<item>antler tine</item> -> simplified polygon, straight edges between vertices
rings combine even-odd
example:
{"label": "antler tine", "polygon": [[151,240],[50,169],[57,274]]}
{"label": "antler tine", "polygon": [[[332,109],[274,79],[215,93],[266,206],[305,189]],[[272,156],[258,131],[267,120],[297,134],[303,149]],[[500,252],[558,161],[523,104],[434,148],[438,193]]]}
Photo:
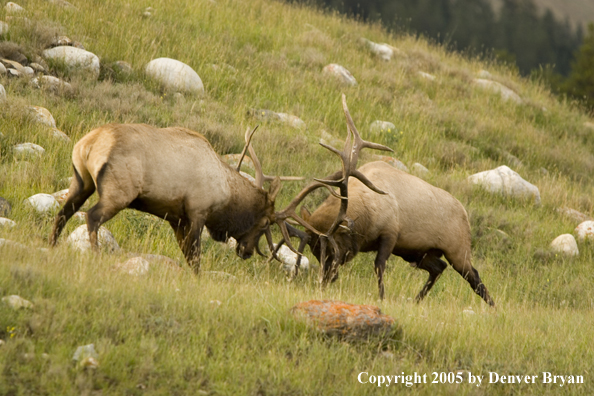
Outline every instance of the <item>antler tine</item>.
{"label": "antler tine", "polygon": [[258,129],[259,125],[255,125],[257,126],[250,132],[249,126],[247,129],[245,135],[245,139],[246,143],[241,153],[236,170],[237,170],[238,173],[241,169],[241,165],[249,146],[254,133]]}
{"label": "antler tine", "polygon": [[264,187],[263,186],[264,180],[264,175],[262,169],[261,164],[253,148],[249,143],[248,145],[247,145],[250,156],[251,157],[254,164],[255,170],[255,185],[260,188]]}

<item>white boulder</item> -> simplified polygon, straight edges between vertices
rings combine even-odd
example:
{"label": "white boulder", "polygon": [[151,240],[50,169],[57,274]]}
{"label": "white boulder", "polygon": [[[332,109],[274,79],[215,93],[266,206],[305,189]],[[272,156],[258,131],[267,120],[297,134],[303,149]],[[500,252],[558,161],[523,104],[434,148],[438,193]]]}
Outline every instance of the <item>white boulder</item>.
{"label": "white boulder", "polygon": [[33,304],[29,301],[17,295],[12,295],[1,298],[3,302],[8,305],[15,310],[25,308],[29,309],[33,308]]}
{"label": "white boulder", "polygon": [[594,242],[594,221],[585,221],[581,223],[575,228],[574,232],[577,236],[577,239],[581,242],[585,242],[583,241],[589,240]]}
{"label": "white boulder", "polygon": [[563,234],[552,240],[551,247],[554,252],[562,254],[569,256],[579,256],[579,250],[575,238],[570,234]]}
{"label": "white boulder", "polygon": [[[277,257],[283,262],[282,267],[285,272],[292,273],[296,270],[296,264],[298,257],[298,255],[292,251],[285,244],[277,251]],[[302,256],[300,265],[299,269],[307,272],[310,268],[310,264],[308,258],[304,256]],[[276,248],[276,244],[272,245]]]}
{"label": "white boulder", "polygon": [[197,73],[188,65],[180,61],[169,58],[160,58],[150,61],[145,67],[145,73],[150,77],[161,83],[167,89],[175,91],[194,93],[200,94],[204,92],[204,87],[201,79]]}
{"label": "white boulder", "polygon": [[29,205],[33,208],[38,212],[43,213],[51,211],[59,208],[59,204],[57,200],[50,194],[41,193],[32,196],[26,199],[25,203]]}
{"label": "white boulder", "polygon": [[115,269],[121,272],[136,276],[144,275],[148,273],[150,265],[148,261],[142,257],[134,257],[124,262],[116,264]]}
{"label": "white boulder", "polygon": [[[67,241],[70,246],[75,249],[82,252],[89,251],[91,247],[87,225],[86,224],[78,227],[68,236]],[[117,242],[111,233],[104,227],[100,227],[98,233],[98,244],[100,249],[110,252],[114,252],[120,249]]]}
{"label": "white boulder", "polygon": [[25,11],[25,9],[21,6],[13,2],[8,2],[7,4],[6,2],[5,9],[7,14],[12,14],[21,13]]}
{"label": "white boulder", "polygon": [[538,188],[525,180],[516,172],[506,166],[501,166],[495,169],[478,173],[468,177],[469,181],[474,184],[480,185],[488,191],[492,193],[498,193],[507,196],[517,198],[524,198],[532,200],[535,204],[540,205],[540,194]]}
{"label": "white boulder", "polygon": [[0,227],[8,227],[12,228],[12,227],[16,226],[16,222],[15,222],[12,220],[2,217],[0,217]]}
{"label": "white boulder", "polygon": [[88,71],[91,76],[95,79],[99,78],[100,70],[100,62],[98,57],[94,54],[86,50],[71,46],[59,46],[45,50],[42,54],[44,58],[64,62],[69,68]]}
{"label": "white boulder", "polygon": [[50,112],[46,108],[38,106],[28,106],[29,111],[33,120],[38,123],[48,126],[52,128],[56,128],[56,122],[54,118]]}
{"label": "white boulder", "polygon": [[509,88],[500,83],[493,81],[485,79],[474,79],[473,82],[476,86],[482,89],[490,91],[494,93],[498,93],[505,102],[511,100],[518,104],[522,104],[524,102],[519,95]]}
{"label": "white boulder", "polygon": [[336,78],[342,83],[346,85],[352,86],[356,86],[357,82],[353,75],[345,68],[338,64],[329,64],[323,68],[323,73],[334,76]]}
{"label": "white boulder", "polygon": [[370,51],[385,61],[390,61],[392,57],[397,50],[393,47],[388,44],[384,43],[376,43],[366,39],[362,38],[362,42],[366,44]]}
{"label": "white boulder", "polygon": [[39,157],[43,156],[45,153],[45,149],[37,144],[31,143],[24,143],[13,146],[13,151],[15,155],[22,158]]}

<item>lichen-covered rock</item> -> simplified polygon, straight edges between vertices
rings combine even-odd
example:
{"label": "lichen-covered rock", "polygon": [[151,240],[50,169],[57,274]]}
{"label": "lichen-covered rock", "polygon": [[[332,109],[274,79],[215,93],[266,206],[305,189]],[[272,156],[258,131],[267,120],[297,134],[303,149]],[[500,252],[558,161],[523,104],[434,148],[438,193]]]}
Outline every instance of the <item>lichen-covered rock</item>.
{"label": "lichen-covered rock", "polygon": [[3,302],[8,305],[15,310],[26,308],[29,309],[33,308],[33,304],[29,301],[17,295],[12,295],[1,298]]}
{"label": "lichen-covered rock", "polygon": [[50,112],[46,108],[38,106],[27,106],[33,121],[48,126],[52,128],[56,128],[56,122],[54,118]]}
{"label": "lichen-covered rock", "polygon": [[45,154],[45,149],[37,144],[31,143],[23,143],[13,146],[13,152],[16,157],[23,158],[39,158]]}
{"label": "lichen-covered rock", "polygon": [[488,191],[492,193],[496,193],[511,197],[531,200],[538,205],[540,204],[540,194],[538,188],[525,180],[517,173],[506,166],[501,166],[495,169],[478,173],[468,177],[469,181],[474,184],[480,185]]}
{"label": "lichen-covered rock", "polygon": [[296,317],[305,319],[313,326],[322,332],[331,335],[341,336],[347,338],[363,338],[375,335],[384,335],[390,332],[394,324],[394,319],[387,315],[381,313],[378,307],[367,305],[356,305],[338,301],[321,300],[313,300],[297,304],[290,310]]}
{"label": "lichen-covered rock", "polygon": [[323,73],[328,74],[333,76],[337,79],[342,83],[346,85],[352,86],[356,86],[357,82],[353,75],[347,69],[340,65],[336,64],[329,64],[323,68]]}
{"label": "lichen-covered rock", "polygon": [[524,103],[520,96],[511,89],[507,87],[500,83],[493,81],[485,79],[474,79],[473,82],[476,86],[482,89],[487,90],[499,94],[504,101],[508,101],[510,100],[518,104]]}
{"label": "lichen-covered rock", "polygon": [[567,256],[579,256],[579,250],[575,238],[570,234],[562,234],[553,240],[551,244],[551,248],[554,252],[566,255]]}
{"label": "lichen-covered rock", "polygon": [[169,58],[160,58],[150,61],[145,67],[145,73],[150,77],[156,80],[166,89],[174,91],[186,92],[200,94],[204,93],[204,87],[202,81],[199,76],[189,65],[177,60]]}
{"label": "lichen-covered rock", "polygon": [[583,242],[587,240],[594,241],[594,221],[585,221],[580,224],[575,228],[574,232],[576,235],[578,241]]}
{"label": "lichen-covered rock", "polygon": [[16,222],[7,218],[1,217],[0,218],[0,228],[4,227],[11,228],[15,226],[16,226]]}
{"label": "lichen-covered rock", "polygon": [[60,46],[52,48],[43,51],[42,55],[46,59],[63,62],[70,70],[82,70],[87,72],[95,79],[99,78],[100,70],[100,60],[96,55],[83,49],[71,46]]}
{"label": "lichen-covered rock", "polygon": [[32,196],[26,199],[25,203],[29,205],[33,208],[38,212],[43,213],[49,212],[59,208],[59,204],[57,200],[50,194],[41,193]]}
{"label": "lichen-covered rock", "polygon": [[58,202],[61,205],[65,202],[68,197],[69,191],[69,189],[65,189],[61,190],[52,194],[51,194]]}
{"label": "lichen-covered rock", "polygon": [[134,257],[122,263],[119,263],[115,265],[114,269],[119,271],[125,273],[136,276],[139,276],[147,274],[150,266],[149,261],[142,257]]}
{"label": "lichen-covered rock", "polygon": [[[82,252],[89,251],[91,248],[87,226],[86,224],[78,227],[71,233],[67,239],[68,244],[75,249]],[[98,234],[98,244],[100,249],[110,252],[114,252],[120,249],[117,242],[111,233],[104,227],[100,227]]]}

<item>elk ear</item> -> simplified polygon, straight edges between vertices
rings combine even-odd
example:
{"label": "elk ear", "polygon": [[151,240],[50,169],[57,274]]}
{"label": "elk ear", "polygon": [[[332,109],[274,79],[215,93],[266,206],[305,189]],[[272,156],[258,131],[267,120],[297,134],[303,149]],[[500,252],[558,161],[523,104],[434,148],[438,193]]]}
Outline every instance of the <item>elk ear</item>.
{"label": "elk ear", "polygon": [[279,176],[275,177],[273,181],[271,182],[269,192],[269,197],[271,201],[275,201],[275,199],[277,195],[281,188],[281,181],[279,177],[277,177]]}
{"label": "elk ear", "polygon": [[310,220],[311,215],[310,211],[304,206],[301,206],[300,213],[301,218],[307,222],[309,223],[309,218]]}

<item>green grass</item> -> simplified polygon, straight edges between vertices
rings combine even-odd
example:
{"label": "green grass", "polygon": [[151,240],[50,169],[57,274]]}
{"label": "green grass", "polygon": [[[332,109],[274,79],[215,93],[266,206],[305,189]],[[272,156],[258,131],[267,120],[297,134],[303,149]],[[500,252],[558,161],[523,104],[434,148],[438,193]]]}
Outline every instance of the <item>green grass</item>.
{"label": "green grass", "polygon": [[[73,1],[79,11],[61,9],[46,1],[22,1],[31,24],[12,22],[10,33],[1,39],[17,43],[28,57],[37,54],[53,33],[65,34],[101,57],[103,79],[94,82],[54,64],[54,72],[71,82],[74,91],[64,96],[34,89],[26,81],[1,78],[9,99],[0,110],[0,196],[12,202],[11,218],[19,224],[13,229],[0,229],[0,237],[27,244],[30,249],[0,248],[0,296],[17,294],[35,303],[33,310],[15,311],[0,305],[0,395],[245,394],[269,395],[374,394],[386,391],[357,381],[360,371],[375,375],[424,374],[465,370],[475,375],[540,375],[544,370],[559,375],[584,375],[584,385],[508,384],[421,384],[411,387],[412,394],[589,394],[593,393],[591,333],[594,301],[593,244],[580,244],[580,256],[570,259],[545,253],[550,242],[558,235],[572,232],[576,224],[555,211],[563,205],[592,215],[594,211],[594,131],[583,126],[588,117],[568,103],[560,102],[543,87],[501,66],[468,59],[408,36],[389,36],[380,26],[368,26],[301,7],[261,0],[177,1]],[[321,291],[316,273],[302,274],[295,282],[288,282],[279,266],[256,257],[244,262],[222,245],[207,240],[203,245],[202,274],[196,278],[184,264],[183,270],[155,265],[147,276],[138,278],[113,271],[114,264],[126,260],[125,254],[82,255],[69,249],[62,237],[59,247],[48,252],[36,250],[46,246],[54,215],[37,215],[22,203],[34,193],[51,193],[68,187],[72,145],[54,141],[46,129],[30,122],[24,109],[29,104],[49,108],[60,129],[76,141],[94,127],[111,122],[143,122],[159,126],[182,125],[205,134],[220,154],[240,151],[245,129],[259,122],[247,114],[252,107],[298,115],[309,127],[301,132],[279,123],[263,123],[253,141],[266,173],[321,177],[339,168],[338,160],[317,144],[323,129],[338,139],[347,132],[339,98],[345,93],[354,121],[364,137],[390,146],[407,166],[418,161],[431,170],[430,182],[454,194],[468,210],[472,226],[474,263],[498,306],[490,310],[455,271],[448,269],[421,305],[411,301],[425,283],[426,275],[391,257],[386,273],[386,299],[378,302],[372,255],[362,254],[341,269],[338,282]],[[312,299],[333,299],[378,306],[399,324],[388,339],[351,343],[322,336],[293,318],[288,310],[296,303]],[[169,226],[150,216],[127,209],[105,225],[126,252],[162,254],[184,263]],[[541,207],[491,195],[466,183],[466,176],[507,163],[505,152],[518,157],[524,165],[512,168],[541,189]],[[193,67],[203,79],[206,94],[180,99],[144,78],[142,68],[149,60],[163,56],[179,59]],[[498,81],[514,89],[526,102],[522,105],[502,101],[498,96],[473,88],[471,81],[480,69],[488,69]],[[95,343],[100,365],[97,370],[81,370],[71,359],[77,346]],[[360,37],[397,46],[402,52],[387,64],[373,56],[359,41]],[[359,85],[345,88],[320,73],[327,63],[340,63],[352,72]],[[47,153],[40,159],[24,161],[15,158],[11,147],[27,141],[42,145]],[[370,135],[369,125],[375,120],[392,121],[402,135]],[[136,74],[121,80],[108,69],[117,59],[131,62]],[[285,206],[306,182],[284,185],[277,206]],[[434,74],[438,79],[432,83],[417,76],[417,70]],[[314,194],[307,202],[310,209],[323,200],[323,194]],[[155,9],[152,18],[142,18],[143,9],[150,5]],[[80,224],[71,219],[64,236]],[[215,70],[211,64],[234,66]],[[469,306],[477,315],[462,313]]]}

